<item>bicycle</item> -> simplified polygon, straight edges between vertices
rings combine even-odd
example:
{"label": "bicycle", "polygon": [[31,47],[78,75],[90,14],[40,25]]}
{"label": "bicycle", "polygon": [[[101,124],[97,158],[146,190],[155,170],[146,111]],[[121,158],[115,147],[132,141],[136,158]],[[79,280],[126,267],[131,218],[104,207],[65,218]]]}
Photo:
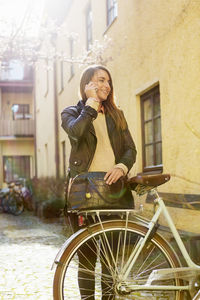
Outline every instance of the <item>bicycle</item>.
{"label": "bicycle", "polygon": [[[160,197],[156,189],[157,186],[164,183],[169,180],[170,175],[164,174],[160,175],[136,176],[128,180],[134,190],[140,195],[150,191],[155,197],[154,202],[156,206],[155,212],[151,220],[139,216],[137,210],[99,210],[81,211],[77,213],[86,217],[91,216],[98,219],[98,223],[93,224],[86,227],[73,234],[65,243],[55,258],[54,265],[57,265],[54,277],[53,290],[54,300],[69,299],[80,299],[79,287],[77,282],[72,282],[72,278],[78,276],[78,268],[82,270],[89,279],[94,274],[95,282],[95,299],[147,299],[162,300],[166,299],[181,300],[191,299],[195,300],[200,299],[200,266],[196,264],[192,261],[163,201]],[[88,269],[83,265],[78,267],[78,258],[77,253],[81,254],[81,247],[84,245],[91,247],[91,242],[95,247],[98,259],[94,270]],[[176,251],[162,235],[158,231],[159,225],[158,221],[161,213],[164,215],[170,229],[187,266],[183,266],[178,256]],[[103,221],[102,218],[105,214],[112,216],[118,214],[120,218],[113,217],[113,220]],[[102,264],[106,265],[109,272],[102,272]],[[101,285],[103,281],[107,285],[105,289],[101,291]]]}
{"label": "bicycle", "polygon": [[12,214],[16,216],[20,215],[24,210],[23,198],[22,196],[20,186],[19,188],[20,183],[18,182],[13,181],[11,182],[7,182],[7,185],[8,187],[1,190],[0,193],[0,203],[1,211],[7,213]]}

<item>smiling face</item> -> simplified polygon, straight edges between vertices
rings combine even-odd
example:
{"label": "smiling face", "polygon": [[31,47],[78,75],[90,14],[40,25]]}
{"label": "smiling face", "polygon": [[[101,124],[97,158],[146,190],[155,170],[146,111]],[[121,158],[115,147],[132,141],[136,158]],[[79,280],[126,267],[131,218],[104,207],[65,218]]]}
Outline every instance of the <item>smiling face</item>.
{"label": "smiling face", "polygon": [[98,98],[102,101],[108,100],[107,99],[109,94],[111,90],[111,81],[109,75],[106,71],[101,69],[97,69],[94,74],[91,80],[97,84],[97,87],[98,89],[96,93]]}

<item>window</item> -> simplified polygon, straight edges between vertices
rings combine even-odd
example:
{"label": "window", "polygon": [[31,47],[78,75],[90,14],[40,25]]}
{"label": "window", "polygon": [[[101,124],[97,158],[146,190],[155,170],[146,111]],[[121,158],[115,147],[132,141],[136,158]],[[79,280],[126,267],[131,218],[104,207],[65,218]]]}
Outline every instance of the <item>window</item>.
{"label": "window", "polygon": [[30,178],[30,156],[4,156],[3,158],[4,182],[8,182],[14,180],[16,180],[20,178]]}
{"label": "window", "polygon": [[44,96],[45,98],[48,94],[49,90],[49,63],[48,59],[46,59],[45,66],[45,74],[46,72],[45,77],[46,77],[44,89]]}
{"label": "window", "polygon": [[89,6],[86,13],[86,44],[87,50],[90,50],[92,43],[92,13],[91,6]]}
{"label": "window", "polygon": [[117,1],[115,0],[107,0],[107,26],[108,26],[114,21],[117,16]]}
{"label": "window", "polygon": [[[74,41],[72,37],[69,39],[70,56],[70,58],[73,59],[74,53]],[[74,73],[74,64],[75,63],[71,62],[70,67],[70,78],[73,77]]]}
{"label": "window", "polygon": [[143,172],[162,172],[162,148],[161,125],[160,99],[159,87],[156,87],[148,92],[141,96],[141,109],[142,131],[142,141],[143,163]]}
{"label": "window", "polygon": [[12,106],[13,120],[26,119],[30,119],[31,117],[30,113],[29,112],[29,104],[15,104],[13,105]]}
{"label": "window", "polygon": [[62,59],[60,62],[60,91],[58,92],[62,92],[64,88],[64,66],[63,65],[64,63]]}

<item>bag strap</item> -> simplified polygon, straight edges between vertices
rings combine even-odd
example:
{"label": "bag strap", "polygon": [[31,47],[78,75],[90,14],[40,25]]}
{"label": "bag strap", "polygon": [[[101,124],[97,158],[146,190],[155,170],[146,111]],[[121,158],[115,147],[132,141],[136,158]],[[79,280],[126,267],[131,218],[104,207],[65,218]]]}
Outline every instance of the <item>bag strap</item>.
{"label": "bag strap", "polygon": [[[91,178],[87,177],[87,180],[90,182],[91,186],[99,196],[99,197],[105,201],[105,202],[109,204],[113,203],[113,201],[108,201],[108,199],[107,199],[101,195],[101,194],[95,185]],[[124,187],[124,183],[121,179],[122,185],[121,191]]]}

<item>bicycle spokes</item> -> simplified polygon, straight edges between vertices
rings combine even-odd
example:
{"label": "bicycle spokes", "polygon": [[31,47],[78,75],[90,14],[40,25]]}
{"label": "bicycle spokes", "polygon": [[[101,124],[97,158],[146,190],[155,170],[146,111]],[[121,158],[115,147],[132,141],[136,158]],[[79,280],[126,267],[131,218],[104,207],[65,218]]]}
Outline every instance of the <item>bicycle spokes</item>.
{"label": "bicycle spokes", "polygon": [[[156,239],[144,246],[133,266],[130,267],[130,271],[127,276],[123,279],[124,267],[129,260],[130,256],[138,246],[145,233],[142,226],[132,224],[132,228],[126,228],[126,224],[122,221],[116,221],[116,226],[108,222],[105,226],[95,233],[89,232],[87,237],[81,243],[77,238],[77,246],[73,246],[71,251],[63,255],[63,261],[58,267],[58,277],[62,282],[62,288],[61,293],[64,299],[94,299],[94,294],[96,299],[100,300],[103,294],[104,299],[149,299],[183,300],[182,295],[175,289],[179,282],[173,279],[159,280],[152,282],[152,286],[148,288],[147,283],[151,273],[154,269],[169,268],[176,265],[174,258],[169,249],[165,250],[165,245],[159,244],[163,242]],[[74,275],[77,279],[73,285],[69,285],[69,279]],[[171,290],[167,289],[167,285],[171,287]],[[60,289],[55,291],[59,293]]]}

